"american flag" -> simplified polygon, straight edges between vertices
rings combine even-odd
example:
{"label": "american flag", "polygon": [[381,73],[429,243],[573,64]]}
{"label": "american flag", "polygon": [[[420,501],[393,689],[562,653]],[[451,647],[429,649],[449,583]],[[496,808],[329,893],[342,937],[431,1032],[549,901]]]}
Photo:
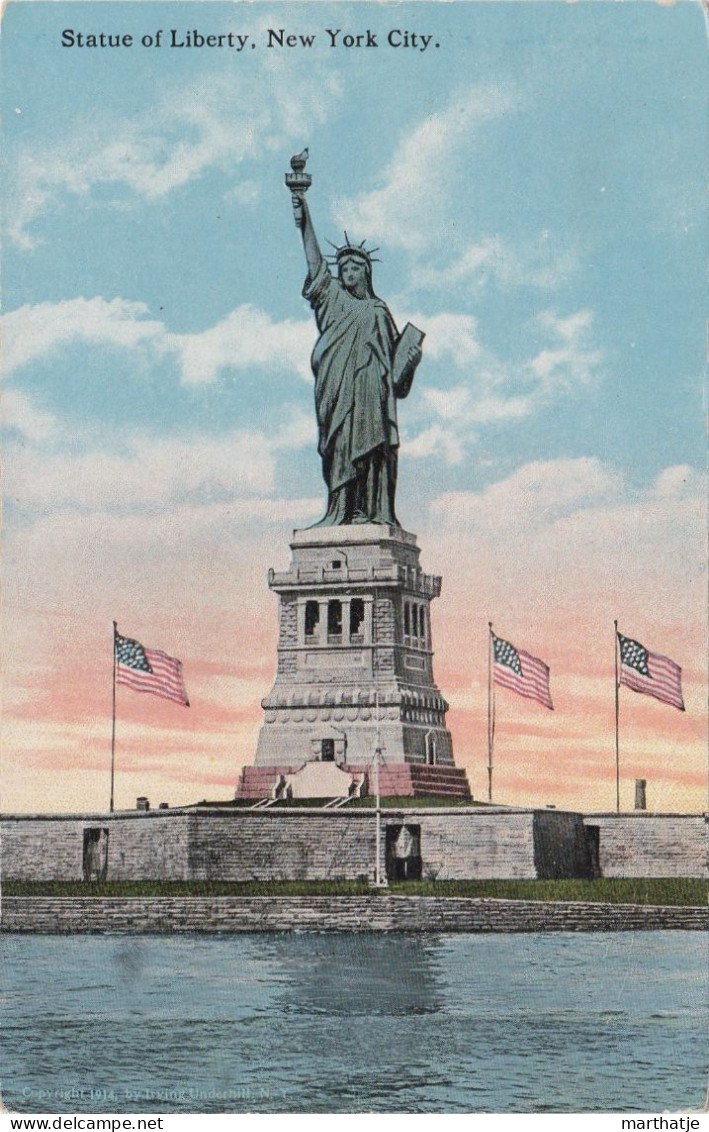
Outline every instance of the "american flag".
{"label": "american flag", "polygon": [[534,699],[552,711],[553,705],[550,694],[549,679],[550,671],[548,666],[541,660],[522,650],[517,649],[508,642],[492,634],[494,653],[494,680],[495,684],[505,687],[525,697]]}
{"label": "american flag", "polygon": [[681,668],[671,659],[651,652],[638,642],[618,633],[621,665],[620,672],[620,683],[637,692],[650,695],[682,711],[685,711],[681,686]]}
{"label": "american flag", "polygon": [[124,637],[115,631],[116,681],[138,692],[149,693],[172,700],[185,706],[189,706],[183,679],[181,662],[161,651],[147,649],[136,640]]}

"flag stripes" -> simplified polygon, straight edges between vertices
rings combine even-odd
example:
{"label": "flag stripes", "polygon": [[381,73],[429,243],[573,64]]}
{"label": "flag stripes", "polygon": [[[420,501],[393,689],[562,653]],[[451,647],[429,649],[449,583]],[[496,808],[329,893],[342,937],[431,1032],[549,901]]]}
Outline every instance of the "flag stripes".
{"label": "flag stripes", "polygon": [[665,656],[651,652],[638,642],[618,633],[621,663],[619,683],[638,693],[649,695],[681,711],[685,710],[681,685],[681,668],[672,660]]}
{"label": "flag stripes", "polygon": [[189,707],[182,672],[182,665],[180,661],[159,650],[147,649],[138,642],[121,636],[116,631],[115,638],[116,672],[116,682],[139,692],[153,694],[173,701]]}
{"label": "flag stripes", "polygon": [[493,635],[494,661],[494,683],[511,690],[524,697],[533,699],[553,711],[553,705],[550,693],[550,669],[542,660],[522,650],[516,648],[506,641]]}

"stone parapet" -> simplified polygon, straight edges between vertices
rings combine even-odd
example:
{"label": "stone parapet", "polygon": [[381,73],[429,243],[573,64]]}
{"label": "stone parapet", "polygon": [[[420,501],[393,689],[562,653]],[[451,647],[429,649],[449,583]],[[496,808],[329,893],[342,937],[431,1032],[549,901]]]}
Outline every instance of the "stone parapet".
{"label": "stone parapet", "polygon": [[418,571],[413,575],[402,565],[395,563],[376,565],[372,563],[365,567],[351,568],[346,566],[336,569],[329,568],[322,563],[308,567],[294,565],[287,571],[268,570],[267,578],[269,587],[278,593],[287,593],[303,586],[347,589],[352,586],[373,584],[379,586],[393,583],[421,596],[431,598],[440,596],[443,578]]}

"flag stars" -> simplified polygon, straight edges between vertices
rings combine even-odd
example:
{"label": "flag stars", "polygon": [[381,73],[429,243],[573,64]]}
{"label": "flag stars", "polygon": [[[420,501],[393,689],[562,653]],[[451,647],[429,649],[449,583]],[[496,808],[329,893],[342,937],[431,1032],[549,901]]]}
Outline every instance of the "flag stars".
{"label": "flag stars", "polygon": [[500,638],[494,637],[495,662],[506,666],[510,668],[520,676],[522,676],[522,667],[518,652],[510,643]]}
{"label": "flag stars", "polygon": [[115,645],[117,662],[125,667],[149,673],[153,671],[148,661],[143,648],[137,641],[117,635]]}
{"label": "flag stars", "polygon": [[650,673],[648,665],[648,651],[638,642],[618,634],[620,643],[621,653],[621,663],[636,670],[645,676],[650,677]]}

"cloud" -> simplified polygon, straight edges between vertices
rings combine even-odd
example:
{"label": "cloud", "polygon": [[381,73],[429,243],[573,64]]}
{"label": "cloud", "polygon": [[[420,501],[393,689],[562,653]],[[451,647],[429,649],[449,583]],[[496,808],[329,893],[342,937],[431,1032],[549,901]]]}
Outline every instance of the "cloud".
{"label": "cloud", "polygon": [[480,428],[494,424],[520,422],[560,395],[598,380],[603,362],[603,353],[593,345],[593,313],[583,309],[565,318],[550,310],[539,313],[528,328],[528,338],[541,337],[547,342],[526,360],[508,363],[485,348],[478,336],[476,320],[472,316],[440,314],[431,318],[419,313],[412,318],[427,328],[426,355],[437,361],[448,362],[448,372],[457,369],[465,371],[465,381],[443,386],[425,385],[422,398],[438,420],[420,435],[406,440],[405,451],[410,455],[422,457],[439,453],[450,464],[459,463],[466,446],[474,440]]}
{"label": "cloud", "polygon": [[313,330],[309,321],[286,320],[275,323],[269,315],[248,304],[236,309],[218,324],[202,332],[186,335],[167,334],[161,348],[178,355],[183,383],[188,385],[213,383],[221,371],[227,368],[241,370],[256,366],[275,367],[287,370],[295,367],[302,377],[311,380],[309,356],[313,341]]}
{"label": "cloud", "polygon": [[[407,285],[409,293],[427,292],[479,294],[494,284],[504,291],[522,288],[552,292],[580,271],[580,255],[567,238],[547,229],[531,233],[522,228],[515,239],[480,230],[480,218],[486,210],[476,208],[477,179],[475,170],[482,160],[483,146],[500,134],[507,116],[524,110],[516,93],[509,87],[482,85],[458,89],[441,109],[405,128],[390,162],[382,170],[374,188],[354,196],[336,198],[332,211],[335,222],[358,239],[365,237],[380,244],[409,252],[412,262]],[[480,133],[489,126],[489,137]]]}
{"label": "cloud", "polygon": [[8,389],[3,394],[0,409],[0,418],[4,428],[18,432],[24,437],[31,441],[43,441],[54,435],[56,428],[56,421],[54,416],[38,408],[33,400],[18,390]]}
{"label": "cloud", "polygon": [[213,327],[191,334],[171,334],[162,321],[150,317],[149,308],[143,303],[117,298],[110,300],[97,296],[89,299],[83,297],[25,306],[7,314],[4,319],[5,341],[5,368],[8,375],[35,361],[44,360],[63,348],[79,343],[100,347],[147,352],[152,358],[173,357],[178,365],[182,382],[189,385],[213,383],[224,369],[243,370],[256,366],[296,370],[304,377],[310,377],[309,352],[312,345],[312,328],[309,321],[286,320],[278,322],[249,303],[238,307]]}
{"label": "cloud", "polygon": [[247,170],[266,153],[300,140],[304,129],[324,121],[339,96],[338,82],[312,73],[306,77],[300,70],[297,83],[290,81],[290,66],[267,64],[268,98],[262,97],[263,86],[231,70],[195,79],[178,88],[171,86],[157,103],[130,120],[85,119],[54,148],[21,152],[15,172],[14,205],[8,219],[9,235],[18,246],[28,251],[39,243],[31,228],[42,215],[62,205],[68,197],[88,198],[97,189],[114,196],[115,204],[139,199],[156,203],[215,168],[231,175],[231,191],[243,202],[254,198],[254,178]]}
{"label": "cloud", "polygon": [[198,435],[179,437],[142,436],[126,438],[124,452],[120,454],[97,450],[81,454],[54,454],[28,449],[16,452],[8,472],[8,491],[21,506],[32,508],[74,505],[89,509],[107,505],[121,509],[201,498],[267,493],[273,488],[273,457],[271,443],[263,435],[235,430],[218,436]]}
{"label": "cloud", "polygon": [[582,458],[531,463],[522,466],[505,480],[492,484],[479,492],[448,492],[431,506],[437,521],[468,531],[484,531],[487,537],[504,529],[519,534],[541,529],[563,516],[604,501],[615,500],[622,491],[623,483],[621,474],[595,458]]}
{"label": "cloud", "polygon": [[676,500],[690,497],[695,494],[698,484],[697,474],[689,465],[678,465],[665,469],[658,477],[655,484],[655,494],[658,500],[672,499]]}
{"label": "cloud", "polygon": [[589,338],[594,315],[588,310],[583,310],[565,318],[560,317],[553,311],[540,312],[537,320],[539,325],[548,332],[554,343],[552,347],[540,351],[529,363],[529,372],[540,381],[540,390],[547,392],[572,385],[588,383],[593,377],[602,360],[602,353],[590,347]]}
{"label": "cloud", "polygon": [[[207,509],[213,502],[227,500],[232,508],[244,497],[273,494],[275,457],[279,451],[300,449],[313,442],[314,426],[310,416],[293,407],[286,424],[267,436],[261,432],[237,429],[215,435],[194,433],[183,435],[124,434],[113,437],[116,450],[95,449],[83,452],[49,452],[43,447],[14,445],[6,474],[7,495],[21,507],[31,509],[77,507],[86,511],[105,509],[118,511],[194,502]],[[263,504],[278,513],[276,501]]]}
{"label": "cloud", "polygon": [[5,370],[7,375],[36,360],[45,358],[61,348],[79,341],[95,345],[103,345],[126,349],[136,349],[144,345],[151,345],[165,333],[162,322],[145,317],[149,314],[146,304],[119,299],[108,300],[98,297],[87,299],[81,297],[61,301],[26,305],[5,315],[3,319],[5,342]]}
{"label": "cloud", "polygon": [[698,585],[703,587],[706,570],[704,537],[706,508],[704,476],[685,465],[665,469],[647,489],[634,489],[619,470],[593,457],[534,462],[523,466],[506,479],[477,492],[448,492],[431,506],[431,518],[438,532],[445,531],[461,561],[488,560],[497,562],[499,583],[495,582],[495,603],[501,608],[546,604],[549,610],[566,608],[572,620],[596,600],[600,611],[610,603],[619,614],[677,622],[697,616]]}
{"label": "cloud", "polygon": [[485,238],[469,245],[443,268],[435,264],[420,263],[412,277],[412,286],[416,289],[445,290],[467,286],[472,290],[482,291],[492,280],[505,289],[526,286],[547,290],[552,290],[568,280],[578,269],[578,257],[574,251],[558,249],[548,232],[542,232],[538,239],[512,244],[498,235]]}
{"label": "cloud", "polygon": [[[62,632],[70,632],[73,649],[80,649],[84,638],[94,636],[96,620],[112,619],[112,609],[145,621],[170,622],[170,638],[188,634],[205,642],[201,655],[232,667],[237,655],[255,661],[257,635],[275,631],[275,619],[263,621],[274,604],[265,583],[266,568],[288,563],[287,535],[293,528],[310,526],[322,513],[322,499],[244,496],[212,503],[188,502],[122,512],[107,502],[90,510],[69,504],[49,512],[38,509],[25,525],[16,527],[5,548],[5,626],[14,682],[17,674],[51,650],[50,628],[60,646]],[[234,653],[228,638],[238,631],[245,638],[241,653]],[[209,650],[210,635],[221,647]],[[37,683],[35,671],[28,680]],[[266,652],[267,665],[274,655]]]}
{"label": "cloud", "polygon": [[[266,571],[270,565],[284,568],[288,559],[287,531],[311,523],[321,514],[322,500],[241,495],[216,501],[191,499],[123,510],[109,497],[90,508],[68,501],[71,473],[76,478],[85,464],[62,469],[64,505],[44,510],[40,499],[25,524],[15,527],[6,553],[4,626],[9,663],[5,675],[9,691],[7,733],[25,774],[10,789],[14,797],[27,799],[34,767],[42,769],[45,797],[56,807],[73,766],[94,766],[96,731],[104,735],[110,722],[110,635],[112,618],[129,634],[183,659],[192,708],[177,718],[174,705],[126,693],[120,706],[125,759],[122,774],[135,764],[145,768],[143,783],[155,780],[156,764],[162,761],[172,801],[179,790],[186,801],[194,801],[209,779],[204,755],[213,746],[217,761],[211,771],[232,776],[232,791],[240,763],[252,760],[257,728],[262,718],[259,702],[272,682],[276,651],[276,598],[267,590]],[[180,453],[163,451],[156,474],[165,497],[175,485],[163,465]],[[190,477],[192,461],[205,455],[193,445],[181,470]],[[131,744],[131,721],[144,720],[146,730]],[[191,776],[176,756],[182,750],[193,766]],[[133,478],[127,487],[138,502],[141,485]],[[230,684],[211,675],[214,669],[230,678]],[[76,483],[75,496],[85,496],[84,484]],[[83,807],[92,784],[84,780]],[[238,676],[251,682],[251,695]],[[126,462],[119,474],[132,474]],[[149,484],[145,494],[158,494]]]}
{"label": "cloud", "polygon": [[475,133],[485,124],[499,118],[513,109],[513,99],[507,91],[491,86],[460,88],[440,112],[431,115],[409,130],[399,143],[391,161],[382,174],[379,186],[369,192],[336,201],[333,208],[334,218],[340,227],[397,247],[416,252],[440,238],[440,224],[444,223],[445,201],[450,181],[454,178],[461,159],[471,159]]}
{"label": "cloud", "polygon": [[317,432],[315,414],[307,413],[298,407],[292,406],[289,410],[287,423],[276,429],[271,437],[270,442],[273,450],[295,450],[310,446],[314,451],[317,447]]}
{"label": "cloud", "polygon": [[414,322],[419,322],[425,326],[426,337],[425,350],[427,358],[437,361],[449,361],[458,368],[465,368],[479,359],[482,349],[478,336],[477,320],[470,314],[441,313],[433,316],[416,315],[412,316]]}
{"label": "cloud", "polygon": [[450,430],[444,428],[440,425],[435,424],[411,438],[406,438],[402,444],[402,454],[416,458],[426,458],[440,454],[448,465],[456,465],[462,462],[464,450],[461,440]]}

